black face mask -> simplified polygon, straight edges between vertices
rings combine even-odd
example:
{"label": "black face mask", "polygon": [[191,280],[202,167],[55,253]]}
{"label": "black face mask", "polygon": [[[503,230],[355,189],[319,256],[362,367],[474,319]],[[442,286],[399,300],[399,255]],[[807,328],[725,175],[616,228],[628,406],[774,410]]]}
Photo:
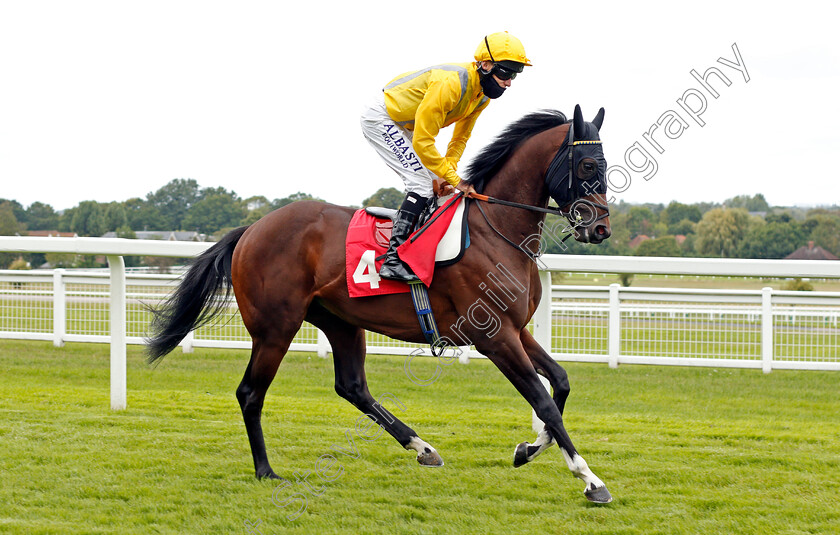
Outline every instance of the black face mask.
{"label": "black face mask", "polygon": [[499,85],[491,74],[486,72],[479,67],[478,72],[480,80],[480,84],[484,95],[491,99],[495,99],[501,96],[505,92],[506,88]]}
{"label": "black face mask", "polygon": [[[570,126],[565,147],[555,155],[546,176],[546,182],[550,195],[561,207],[594,193],[602,195],[606,194],[607,184],[605,178],[607,165],[599,139],[598,127],[590,123],[584,123],[581,117],[579,122],[573,122]],[[592,158],[597,163],[597,170],[593,176],[583,177],[577,176],[578,164],[585,158]],[[578,141],[578,145],[573,144]]]}

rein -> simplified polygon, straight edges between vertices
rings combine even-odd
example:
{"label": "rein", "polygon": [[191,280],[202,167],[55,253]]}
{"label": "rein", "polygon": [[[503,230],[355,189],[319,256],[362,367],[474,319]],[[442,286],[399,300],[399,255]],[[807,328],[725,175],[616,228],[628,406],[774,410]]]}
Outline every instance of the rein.
{"label": "rein", "polygon": [[[498,204],[531,211],[564,216],[571,223],[572,210],[568,211],[564,211],[558,207],[557,209],[539,207],[505,200],[477,193],[471,193],[467,198],[490,204]],[[477,203],[479,210],[490,228],[507,243],[522,252],[532,260],[538,258],[541,254],[540,252],[534,253],[517,244],[508,238],[492,224],[480,203]],[[604,219],[609,216],[608,206],[585,199],[580,199],[571,204],[573,205],[582,204],[604,210],[602,214],[593,219],[592,223]],[[561,239],[561,243],[565,242],[574,233],[568,233]]]}
{"label": "rein", "polygon": [[[540,256],[540,252],[534,253],[524,248],[519,244],[517,244],[508,238],[491,223],[481,204],[477,204],[479,210],[490,228],[506,242],[523,253],[531,259],[534,260]],[[474,194],[469,197],[478,200],[484,200],[476,198]],[[570,234],[563,238],[562,242],[571,235]],[[527,207],[529,205],[521,205]],[[492,196],[487,198],[492,199]],[[528,208],[534,208],[533,206]]]}
{"label": "rein", "polygon": [[[538,212],[563,216],[569,219],[573,214],[573,210],[565,211],[559,208],[546,208],[509,201],[477,193],[471,193],[468,198],[492,204],[498,204]],[[595,218],[592,222],[598,221],[609,216],[609,206],[586,199],[579,199],[570,204],[573,206],[584,205],[603,210],[605,213]]]}
{"label": "rein", "polygon": [[544,208],[505,200],[477,193],[472,193],[468,196],[470,198],[490,204],[499,204],[522,209],[550,214],[561,215],[566,215],[566,213],[557,208],[558,209],[550,208]]}

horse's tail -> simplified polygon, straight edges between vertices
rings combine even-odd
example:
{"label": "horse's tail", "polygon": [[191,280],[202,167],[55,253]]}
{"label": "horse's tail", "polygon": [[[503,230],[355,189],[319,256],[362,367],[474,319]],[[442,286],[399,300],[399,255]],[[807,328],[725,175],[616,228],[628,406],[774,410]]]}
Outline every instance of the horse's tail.
{"label": "horse's tail", "polygon": [[[238,242],[248,226],[235,229],[227,234],[217,243],[193,260],[181,283],[162,305],[151,309],[153,316],[150,327],[152,335],[146,340],[149,364],[157,362],[174,349],[189,332],[206,324],[222,312],[232,289],[231,270],[233,252]],[[224,299],[214,298],[221,288],[225,291]]]}

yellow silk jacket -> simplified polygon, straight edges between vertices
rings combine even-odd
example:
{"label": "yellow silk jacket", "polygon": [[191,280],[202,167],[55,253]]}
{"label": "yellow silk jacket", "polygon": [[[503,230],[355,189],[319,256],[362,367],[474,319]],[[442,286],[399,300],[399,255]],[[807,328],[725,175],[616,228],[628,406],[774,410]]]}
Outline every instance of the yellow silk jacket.
{"label": "yellow silk jacket", "polygon": [[[416,154],[425,167],[454,186],[461,181],[456,172],[457,167],[478,116],[487,107],[489,100],[481,91],[476,63],[455,63],[441,65],[403,74],[388,83],[384,89],[386,108],[389,115],[397,124],[413,132],[413,147]],[[448,145],[445,157],[440,154],[435,145],[435,140],[441,128],[455,124],[452,137]]]}

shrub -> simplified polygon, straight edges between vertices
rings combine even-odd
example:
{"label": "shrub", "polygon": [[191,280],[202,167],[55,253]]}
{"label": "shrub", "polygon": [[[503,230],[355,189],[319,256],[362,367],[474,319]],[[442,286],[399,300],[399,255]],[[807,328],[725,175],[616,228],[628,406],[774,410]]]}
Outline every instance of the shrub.
{"label": "shrub", "polygon": [[809,281],[804,281],[800,278],[797,278],[786,281],[782,286],[781,290],[794,291],[813,291],[814,289],[813,285]]}
{"label": "shrub", "polygon": [[10,265],[8,269],[13,270],[30,270],[31,268],[28,262],[21,257],[16,258]]}

